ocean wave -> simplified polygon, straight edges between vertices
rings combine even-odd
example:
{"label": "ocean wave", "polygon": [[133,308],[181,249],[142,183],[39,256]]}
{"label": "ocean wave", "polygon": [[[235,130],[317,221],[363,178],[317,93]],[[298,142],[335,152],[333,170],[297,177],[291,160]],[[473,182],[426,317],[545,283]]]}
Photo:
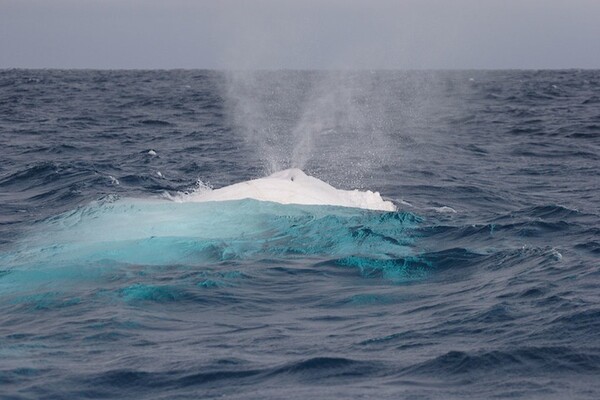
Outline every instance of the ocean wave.
{"label": "ocean wave", "polygon": [[552,347],[519,347],[510,349],[473,352],[451,351],[417,365],[406,368],[401,374],[414,375],[426,375],[437,376],[441,374],[446,375],[466,375],[475,376],[489,373],[494,371],[512,375],[525,373],[529,374],[533,371],[537,371],[541,374],[557,371],[568,373],[575,373],[596,374],[600,369],[600,356],[595,349],[589,349],[585,352],[567,347]]}

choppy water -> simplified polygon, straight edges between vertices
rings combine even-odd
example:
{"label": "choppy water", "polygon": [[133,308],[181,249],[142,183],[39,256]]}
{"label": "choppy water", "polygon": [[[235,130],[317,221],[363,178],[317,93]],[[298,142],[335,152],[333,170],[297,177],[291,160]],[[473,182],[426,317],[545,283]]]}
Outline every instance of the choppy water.
{"label": "choppy water", "polygon": [[[329,74],[308,72],[264,72],[250,79],[209,71],[42,71],[0,70],[0,398],[336,398],[594,398],[600,396],[600,71],[364,72],[330,80]],[[183,203],[170,200],[198,188],[197,179],[217,187],[264,175],[272,166],[286,167],[297,158],[311,174],[342,188],[358,187],[377,190],[400,206],[398,214],[319,206],[286,206],[247,200],[225,203]],[[316,132],[310,145],[302,146],[303,131]]]}

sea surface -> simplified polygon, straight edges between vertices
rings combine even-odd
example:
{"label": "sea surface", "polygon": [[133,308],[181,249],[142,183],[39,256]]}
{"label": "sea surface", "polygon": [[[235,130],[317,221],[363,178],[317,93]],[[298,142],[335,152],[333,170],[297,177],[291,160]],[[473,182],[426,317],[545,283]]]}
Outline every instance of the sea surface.
{"label": "sea surface", "polygon": [[[0,70],[0,399],[308,399],[568,399],[599,399],[600,393],[600,71],[270,71],[251,72],[187,70],[162,71]],[[248,200],[206,203],[191,202],[191,194],[254,178],[294,166],[341,189],[376,190],[399,207],[396,213],[327,206],[298,206]]]}

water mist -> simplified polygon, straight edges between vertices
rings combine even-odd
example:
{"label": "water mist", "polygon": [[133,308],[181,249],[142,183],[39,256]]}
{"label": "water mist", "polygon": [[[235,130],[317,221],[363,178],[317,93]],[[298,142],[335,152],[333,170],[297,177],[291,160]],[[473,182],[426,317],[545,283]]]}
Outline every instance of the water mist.
{"label": "water mist", "polygon": [[386,99],[373,89],[378,76],[368,71],[357,72],[341,71],[298,72],[294,71],[237,71],[228,73],[226,99],[235,130],[241,136],[263,165],[265,174],[292,167],[316,172],[341,185],[362,187],[363,181],[374,169],[384,164],[390,155],[390,139],[384,132],[386,120],[385,111]]}

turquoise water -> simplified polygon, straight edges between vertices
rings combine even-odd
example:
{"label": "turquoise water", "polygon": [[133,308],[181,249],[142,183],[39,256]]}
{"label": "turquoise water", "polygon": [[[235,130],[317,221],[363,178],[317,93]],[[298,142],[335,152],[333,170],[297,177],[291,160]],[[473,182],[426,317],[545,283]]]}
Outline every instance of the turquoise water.
{"label": "turquoise water", "polygon": [[[364,275],[382,275],[388,279],[400,281],[414,279],[425,272],[411,246],[417,236],[414,231],[421,219],[414,214],[403,212],[382,212],[340,207],[287,205],[250,200],[199,203],[152,199],[120,199],[109,197],[93,204],[35,223],[15,246],[18,250],[3,255],[3,263],[9,267],[3,271],[0,287],[4,296],[13,296],[17,293],[52,289],[67,292],[71,289],[75,300],[82,286],[89,284],[97,290],[120,274],[135,274],[141,282],[122,288],[110,289],[125,299],[170,297],[190,288],[218,286],[244,278],[241,270],[212,273],[208,270],[239,262],[269,263],[311,259],[315,262],[327,262],[354,269]],[[163,286],[156,279],[156,274],[175,268],[180,276]]]}

